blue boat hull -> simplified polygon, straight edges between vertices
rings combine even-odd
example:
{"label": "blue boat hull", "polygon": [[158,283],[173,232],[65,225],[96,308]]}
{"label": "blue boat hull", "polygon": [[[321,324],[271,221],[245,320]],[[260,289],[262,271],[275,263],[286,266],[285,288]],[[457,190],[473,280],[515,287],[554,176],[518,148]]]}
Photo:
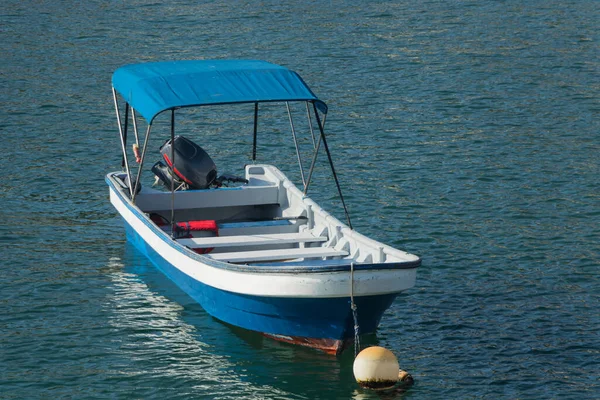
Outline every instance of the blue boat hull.
{"label": "blue boat hull", "polygon": [[[257,296],[237,293],[215,288],[190,277],[169,263],[152,248],[126,221],[125,226],[128,240],[140,251],[160,270],[185,292],[203,307],[212,316],[226,323],[262,333],[279,340],[317,348],[334,353],[339,353],[347,342],[354,338],[354,326],[349,297],[319,298],[296,298]],[[358,322],[361,334],[374,333],[384,312],[393,302],[398,293],[384,295],[355,297],[358,313]]]}

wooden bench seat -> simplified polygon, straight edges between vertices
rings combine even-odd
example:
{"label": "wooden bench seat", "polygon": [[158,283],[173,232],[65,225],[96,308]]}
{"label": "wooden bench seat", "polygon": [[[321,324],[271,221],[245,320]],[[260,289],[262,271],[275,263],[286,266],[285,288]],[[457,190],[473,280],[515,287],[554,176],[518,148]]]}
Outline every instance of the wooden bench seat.
{"label": "wooden bench seat", "polygon": [[272,250],[250,251],[219,253],[212,253],[205,255],[216,260],[231,262],[257,262],[266,261],[285,260],[301,258],[314,258],[340,256],[347,256],[349,252],[341,251],[328,247],[312,247],[310,248],[304,248],[282,249]]}
{"label": "wooden bench seat", "polygon": [[[190,190],[176,192],[175,201],[175,210],[206,208],[261,205],[278,204],[278,198],[279,188],[274,184],[264,186],[258,186],[246,185],[238,187],[225,187],[214,189]],[[171,209],[172,196],[170,192],[144,188],[136,198],[136,205],[145,212],[155,212]]]}
{"label": "wooden bench seat", "polygon": [[214,248],[234,246],[274,245],[295,243],[322,242],[326,241],[327,237],[321,236],[317,237],[308,232],[301,232],[299,233],[287,233],[265,234],[242,235],[234,236],[204,237],[177,239],[179,243],[191,248]]}

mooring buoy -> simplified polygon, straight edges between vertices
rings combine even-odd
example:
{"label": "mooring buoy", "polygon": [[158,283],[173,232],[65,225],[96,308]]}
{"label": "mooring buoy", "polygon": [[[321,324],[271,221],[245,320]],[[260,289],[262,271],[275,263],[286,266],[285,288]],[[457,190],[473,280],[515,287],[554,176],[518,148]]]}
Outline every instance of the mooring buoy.
{"label": "mooring buoy", "polygon": [[400,370],[398,361],[396,357],[390,350],[377,346],[373,346],[364,349],[357,355],[354,361],[353,368],[354,377],[359,385],[364,388],[379,390],[384,390],[393,388],[399,381],[405,384],[413,384],[413,378],[406,371]]}

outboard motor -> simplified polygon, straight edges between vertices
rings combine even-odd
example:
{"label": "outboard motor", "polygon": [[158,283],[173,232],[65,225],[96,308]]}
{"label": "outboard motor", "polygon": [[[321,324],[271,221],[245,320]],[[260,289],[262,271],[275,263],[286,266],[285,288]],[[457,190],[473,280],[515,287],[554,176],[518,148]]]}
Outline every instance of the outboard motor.
{"label": "outboard motor", "polygon": [[[217,169],[215,164],[208,154],[199,146],[183,136],[175,136],[173,146],[170,139],[161,146],[160,150],[166,165],[159,161],[151,168],[155,174],[165,185],[169,190],[171,187],[171,182],[173,179],[175,188],[192,189],[206,189],[214,182],[217,177]],[[174,154],[174,166],[171,159],[172,147]]]}

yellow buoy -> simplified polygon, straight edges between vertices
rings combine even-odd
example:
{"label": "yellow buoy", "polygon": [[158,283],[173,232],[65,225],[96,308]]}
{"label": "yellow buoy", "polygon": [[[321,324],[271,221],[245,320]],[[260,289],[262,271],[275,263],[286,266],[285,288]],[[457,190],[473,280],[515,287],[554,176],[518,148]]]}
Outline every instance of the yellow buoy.
{"label": "yellow buoy", "polygon": [[389,389],[395,386],[399,379],[399,364],[395,355],[390,351],[382,347],[376,346],[365,348],[359,353],[354,361],[353,368],[354,375],[357,382],[361,387],[378,390]]}

